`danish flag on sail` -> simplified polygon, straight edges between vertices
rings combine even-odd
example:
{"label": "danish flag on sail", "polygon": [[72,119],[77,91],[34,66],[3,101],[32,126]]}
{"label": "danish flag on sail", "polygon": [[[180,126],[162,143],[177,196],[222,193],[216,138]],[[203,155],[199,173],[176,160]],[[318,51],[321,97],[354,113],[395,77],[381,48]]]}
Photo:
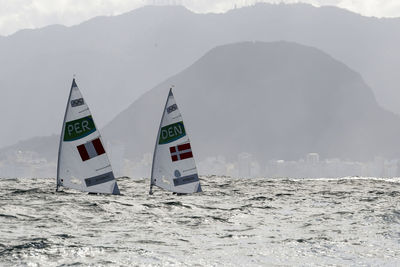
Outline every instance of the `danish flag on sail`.
{"label": "danish flag on sail", "polygon": [[105,153],[105,151],[100,139],[98,138],[95,139],[90,141],[84,144],[79,145],[77,148],[82,159],[82,161],[85,161]]}
{"label": "danish flag on sail", "polygon": [[180,160],[191,158],[193,158],[193,156],[190,143],[186,143],[184,144],[179,145],[171,147],[170,148],[171,158],[173,162]]}

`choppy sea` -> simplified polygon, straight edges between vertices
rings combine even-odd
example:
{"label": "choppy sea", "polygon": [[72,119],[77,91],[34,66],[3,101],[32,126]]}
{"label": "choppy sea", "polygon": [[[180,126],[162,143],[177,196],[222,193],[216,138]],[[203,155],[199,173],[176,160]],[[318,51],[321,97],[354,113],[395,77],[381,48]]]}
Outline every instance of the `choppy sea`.
{"label": "choppy sea", "polygon": [[117,179],[122,195],[118,196],[102,195],[91,195],[71,190],[55,193],[55,179],[0,179],[0,266],[313,266],[400,266],[400,179],[356,178],[330,179],[240,179],[221,177],[201,177],[204,194],[179,196],[157,189],[152,197],[148,195],[148,179],[134,180],[126,177]]}

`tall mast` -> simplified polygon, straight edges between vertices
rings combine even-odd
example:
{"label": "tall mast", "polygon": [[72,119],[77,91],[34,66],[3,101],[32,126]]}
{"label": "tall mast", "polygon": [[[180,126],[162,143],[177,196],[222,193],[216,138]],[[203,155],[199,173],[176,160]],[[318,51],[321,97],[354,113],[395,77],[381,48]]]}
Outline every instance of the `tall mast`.
{"label": "tall mast", "polygon": [[174,85],[171,85],[168,96],[166,100],[162,116],[161,117],[158,133],[156,139],[154,151],[153,156],[152,166],[151,175],[150,189],[149,194],[151,195],[153,194],[152,190],[153,186],[153,181],[154,167],[154,163],[158,141],[160,135],[161,125],[163,118],[165,114],[166,109],[169,97],[172,95],[172,87],[174,87]]}
{"label": "tall mast", "polygon": [[57,176],[56,192],[58,192],[60,184],[59,182],[60,176],[59,178],[60,168],[59,168],[61,149],[62,143],[62,139],[64,134],[64,130],[65,122],[67,114],[67,111],[71,96],[72,92],[72,90],[76,85],[75,78],[75,74],[74,74],[69,96],[68,99],[65,111],[60,138],[58,154],[57,169]]}

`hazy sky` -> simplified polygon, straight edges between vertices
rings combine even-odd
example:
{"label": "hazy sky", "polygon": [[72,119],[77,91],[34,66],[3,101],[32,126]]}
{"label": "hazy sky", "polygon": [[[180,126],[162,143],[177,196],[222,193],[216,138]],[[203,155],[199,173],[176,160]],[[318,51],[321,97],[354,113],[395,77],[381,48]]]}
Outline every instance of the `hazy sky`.
{"label": "hazy sky", "polygon": [[222,12],[231,9],[235,6],[239,7],[257,2],[280,3],[280,2],[291,3],[303,2],[312,4],[316,6],[327,5],[333,5],[351,10],[358,13],[368,16],[385,17],[400,17],[400,0],[0,0],[0,35],[8,35],[13,33],[18,30],[26,28],[37,28],[52,24],[73,25],[99,15],[117,15],[148,4],[181,4],[193,11],[201,13],[206,12]]}

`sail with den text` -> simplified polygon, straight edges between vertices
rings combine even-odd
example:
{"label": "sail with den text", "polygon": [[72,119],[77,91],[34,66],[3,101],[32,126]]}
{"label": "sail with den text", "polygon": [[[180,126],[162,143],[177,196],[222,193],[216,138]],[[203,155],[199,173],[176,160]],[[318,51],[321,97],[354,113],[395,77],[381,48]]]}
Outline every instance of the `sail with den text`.
{"label": "sail with den text", "polygon": [[159,144],[166,144],[172,142],[181,138],[185,136],[186,134],[184,126],[183,121],[182,121],[162,127],[160,131],[159,142]]}

